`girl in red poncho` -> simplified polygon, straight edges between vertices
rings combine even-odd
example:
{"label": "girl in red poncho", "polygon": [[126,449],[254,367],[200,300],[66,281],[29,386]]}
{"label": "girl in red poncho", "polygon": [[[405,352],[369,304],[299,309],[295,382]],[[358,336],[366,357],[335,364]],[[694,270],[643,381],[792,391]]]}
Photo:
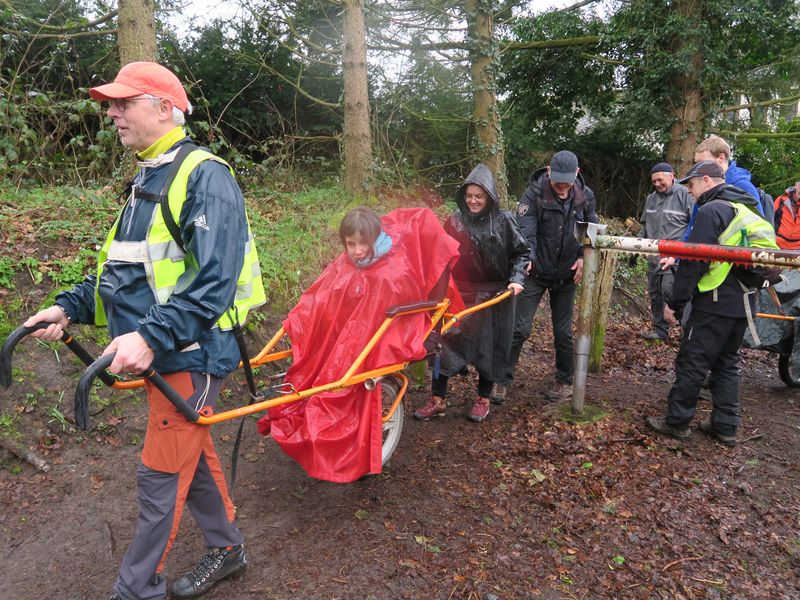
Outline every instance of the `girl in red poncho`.
{"label": "girl in red poncho", "polygon": [[[384,320],[389,307],[427,299],[458,254],[458,242],[446,235],[433,212],[426,208],[399,208],[380,218],[368,208],[360,207],[348,212],[340,226],[340,238],[345,251],[336,258],[302,296],[283,324],[292,344],[293,360],[285,381],[297,390],[305,390],[339,380],[349,369]],[[272,408],[259,422],[259,430],[264,434],[270,433],[277,444],[313,477],[334,482],[350,482],[365,474],[381,472],[382,418],[380,389],[367,390],[362,384],[317,394],[307,399]],[[426,354],[424,343],[430,324],[430,314],[416,313],[396,319],[377,342],[358,372],[423,358]]]}

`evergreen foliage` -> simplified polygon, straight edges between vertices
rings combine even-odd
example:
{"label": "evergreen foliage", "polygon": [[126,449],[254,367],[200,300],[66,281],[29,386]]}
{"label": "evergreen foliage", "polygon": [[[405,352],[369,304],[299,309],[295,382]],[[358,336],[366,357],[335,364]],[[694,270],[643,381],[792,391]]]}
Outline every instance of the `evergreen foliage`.
{"label": "evergreen foliage", "polygon": [[[800,134],[793,120],[798,97],[797,0],[699,0],[700,19],[688,20],[675,9],[685,0],[634,0],[605,4],[607,12],[583,9],[523,15],[518,1],[503,2],[495,14],[501,57],[498,94],[512,199],[522,191],[530,174],[560,148],[574,149],[606,215],[635,216],[649,187],[649,165],[663,158],[682,98],[675,79],[691,73],[701,88],[702,117],[685,130],[699,137],[715,130],[733,142],[736,158],[774,195],[798,178],[795,137],[770,137],[773,133]],[[235,165],[241,180],[260,188],[287,190],[336,179],[340,173],[342,94],[340,6],[326,1],[241,0],[243,9],[237,19],[211,19],[188,35],[177,36],[161,12],[158,35],[161,59],[185,80],[197,112],[188,120],[192,134]],[[2,0],[0,7],[0,176],[16,185],[63,183],[94,186],[122,176],[127,167],[113,126],[100,105],[88,98],[88,87],[110,80],[118,69],[113,13],[81,0]],[[464,2],[393,0],[367,5],[372,129],[377,183],[431,184],[446,196],[476,161],[475,126],[471,121],[473,99]]]}

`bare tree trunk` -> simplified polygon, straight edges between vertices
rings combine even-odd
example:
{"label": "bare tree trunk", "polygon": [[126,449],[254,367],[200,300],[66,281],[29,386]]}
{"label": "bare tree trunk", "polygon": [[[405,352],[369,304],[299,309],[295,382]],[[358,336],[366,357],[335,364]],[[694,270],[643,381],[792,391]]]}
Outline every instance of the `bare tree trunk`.
{"label": "bare tree trunk", "polygon": [[478,139],[478,159],[486,164],[495,176],[500,203],[505,206],[507,199],[507,178],[504,159],[504,145],[496,94],[497,41],[494,37],[493,0],[466,0],[466,6],[470,43],[471,74],[473,90],[473,119]]}
{"label": "bare tree trunk", "polygon": [[118,0],[118,43],[120,55],[120,64],[124,66],[130,62],[141,61],[155,62],[157,58],[155,15],[154,0]]}
{"label": "bare tree trunk", "polygon": [[364,18],[364,0],[344,0],[343,26],[344,44],[342,61],[344,88],[344,117],[343,132],[345,189],[353,196],[362,195],[368,190],[371,182],[371,169],[372,155],[369,113],[365,25]]}
{"label": "bare tree trunk", "polygon": [[[676,55],[689,44],[695,48],[691,58],[691,69],[686,72],[677,72],[672,79],[672,85],[677,101],[671,108],[674,119],[670,127],[666,156],[668,161],[674,166],[678,173],[684,173],[693,163],[694,150],[698,142],[703,126],[704,113],[702,103],[702,91],[700,78],[703,62],[701,42],[697,34],[677,40],[673,51]],[[702,0],[675,0],[674,10],[689,22],[699,23],[702,17]]]}

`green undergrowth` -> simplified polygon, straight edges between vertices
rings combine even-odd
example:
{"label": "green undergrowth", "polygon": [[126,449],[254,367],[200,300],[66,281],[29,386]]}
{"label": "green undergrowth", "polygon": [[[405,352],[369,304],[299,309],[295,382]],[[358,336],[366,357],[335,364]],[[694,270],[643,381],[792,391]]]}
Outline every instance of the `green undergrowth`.
{"label": "green undergrowth", "polygon": [[[51,303],[58,292],[79,282],[96,268],[96,253],[121,206],[117,188],[87,189],[72,186],[28,188],[0,185],[0,223],[5,243],[0,250],[0,338],[5,338],[26,316]],[[341,250],[338,238],[338,223],[346,211],[363,201],[350,198],[337,184],[291,192],[271,192],[269,187],[250,186],[245,192],[248,213],[258,250],[267,297],[267,307],[253,320],[256,324],[270,313],[281,315],[293,306],[300,294]],[[393,208],[372,197],[365,202],[381,213]]]}

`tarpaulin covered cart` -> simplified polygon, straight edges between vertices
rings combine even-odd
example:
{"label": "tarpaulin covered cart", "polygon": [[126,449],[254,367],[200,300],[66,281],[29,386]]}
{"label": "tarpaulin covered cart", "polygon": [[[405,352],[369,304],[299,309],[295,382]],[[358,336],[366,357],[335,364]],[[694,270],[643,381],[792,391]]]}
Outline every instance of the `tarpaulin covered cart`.
{"label": "tarpaulin covered cart", "polygon": [[787,280],[773,287],[781,307],[779,309],[767,291],[761,291],[759,299],[759,311],[754,322],[757,338],[757,343],[749,328],[745,334],[743,342],[744,347],[762,349],[779,354],[778,364],[780,377],[787,386],[800,388],[800,336],[798,332],[800,313],[800,270],[786,270],[782,273]]}

